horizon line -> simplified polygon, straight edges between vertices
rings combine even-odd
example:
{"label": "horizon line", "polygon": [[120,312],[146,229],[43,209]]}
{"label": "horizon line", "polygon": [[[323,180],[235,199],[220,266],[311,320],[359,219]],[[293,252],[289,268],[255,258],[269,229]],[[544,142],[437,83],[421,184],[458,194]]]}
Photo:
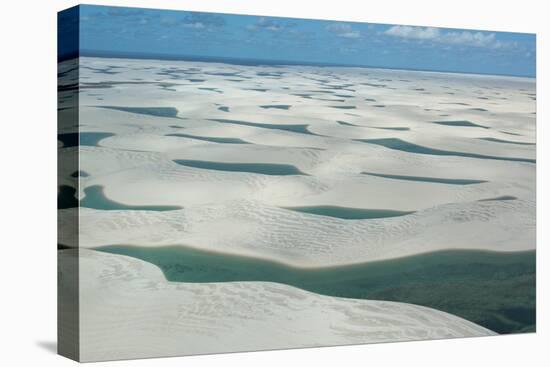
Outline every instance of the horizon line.
{"label": "horizon line", "polygon": [[182,61],[216,62],[235,65],[254,66],[268,65],[273,66],[306,66],[329,67],[342,67],[363,68],[393,70],[461,74],[487,76],[516,77],[521,78],[536,79],[536,74],[504,74],[436,69],[409,68],[399,67],[391,67],[379,65],[353,64],[334,63],[318,61],[290,60],[262,59],[228,56],[185,55],[155,53],[131,51],[91,50],[80,49],[82,50],[58,56],[58,62],[80,57],[116,58],[129,59],[161,60]]}

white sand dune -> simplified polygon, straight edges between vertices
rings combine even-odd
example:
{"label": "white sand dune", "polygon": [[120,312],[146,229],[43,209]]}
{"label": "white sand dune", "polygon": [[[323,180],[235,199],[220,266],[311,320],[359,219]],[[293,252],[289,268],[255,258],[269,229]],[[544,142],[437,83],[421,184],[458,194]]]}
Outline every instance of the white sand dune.
{"label": "white sand dune", "polygon": [[[491,331],[455,316],[424,307],[392,302],[357,300],[322,296],[278,283],[252,282],[211,283],[206,284],[172,283],[165,280],[160,270],[152,265],[137,259],[82,249],[80,253],[80,337],[80,360],[85,361],[198,354],[241,351],[368,343],[495,335]],[[68,266],[74,262],[64,261],[72,250],[64,250],[60,257],[61,287],[65,287],[63,273],[73,271]]]}
{"label": "white sand dune", "polygon": [[[293,66],[249,66],[177,61],[81,58],[79,74],[79,170],[85,173],[77,179],[70,164],[77,149],[60,147],[60,184],[76,187],[76,197],[88,206],[59,210],[60,224],[74,225],[76,211],[79,215],[79,231],[60,231],[59,244],[80,247],[80,305],[81,357],[83,361],[361,343],[491,335],[491,331],[454,316],[428,308],[399,303],[326,297],[281,284],[257,282],[205,283],[169,283],[156,266],[137,259],[94,251],[95,247],[116,244],[140,246],[186,245],[204,250],[262,258],[299,267],[331,266],[388,259],[448,249],[473,249],[497,251],[518,251],[535,249],[535,83],[533,79],[506,77],[371,69]],[[295,211],[288,207],[327,207],[410,212],[406,215],[365,219],[342,219],[326,210],[320,215]],[[63,261],[73,250],[60,250],[60,272],[75,261]],[[100,187],[110,207],[91,197]],[[74,133],[77,126],[60,126],[60,133]],[[59,68],[73,75],[74,63]],[[65,108],[58,113],[66,117],[76,112]],[[178,210],[154,211],[159,205]],[[108,74],[101,71],[116,65]]]}
{"label": "white sand dune", "polygon": [[[82,58],[80,131],[112,133],[94,146],[80,147],[80,168],[90,176],[80,179],[79,198],[84,198],[88,187],[101,186],[106,198],[125,205],[171,205],[185,208],[174,212],[82,210],[80,246],[89,247],[120,243],[147,246],[178,244],[272,259],[302,266],[316,266],[385,259],[444,249],[475,249],[510,251],[534,249],[535,207],[535,85],[532,79],[505,77],[350,68],[290,67],[256,67],[194,62]],[[294,212],[284,207],[333,206],[375,210],[412,211],[416,213],[391,218],[351,220]],[[269,164],[298,169],[303,175],[274,175],[201,168],[177,164],[177,160],[220,163]],[[437,151],[433,154],[395,149],[375,142],[394,139]],[[102,74],[100,70],[116,64],[118,74]],[[471,185],[449,184],[444,180],[471,180]],[[478,201],[503,197],[516,200]]]}
{"label": "white sand dune", "polygon": [[[387,259],[446,249],[477,249],[497,251],[516,251],[534,249],[535,237],[535,223],[529,213],[534,211],[534,201],[512,200],[501,200],[445,204],[400,217],[359,220],[350,220],[307,214],[243,200],[209,205],[194,206],[180,210],[160,212],[119,210],[109,211],[80,208],[80,246],[90,248],[110,244],[130,244],[140,246],[166,246],[179,244],[214,251],[264,258],[300,267],[341,265]],[[68,245],[76,243],[76,239],[66,239]],[[71,218],[67,211],[67,221]]]}
{"label": "white sand dune", "polygon": [[[526,163],[494,161],[487,165],[463,162],[467,158],[455,157],[442,157],[438,163],[438,169],[434,172],[433,161],[414,158],[402,160],[390,153],[385,155],[379,152],[372,161],[365,155],[348,152],[328,152],[297,148],[283,149],[243,145],[234,149],[225,144],[210,143],[206,145],[195,146],[169,153],[150,153],[89,147],[81,148],[81,167],[92,176],[82,182],[81,189],[94,185],[104,186],[106,196],[113,200],[124,204],[193,206],[240,199],[251,199],[274,206],[334,205],[372,209],[409,210],[419,210],[442,204],[473,201],[507,195],[529,200],[534,198],[533,184],[534,166]],[[183,166],[174,163],[172,159],[185,159],[210,161],[214,158],[219,162],[238,163],[275,163],[291,165],[310,175],[275,176],[245,172],[229,172]],[[459,179],[464,178],[488,182],[471,185],[448,185],[422,181],[400,180],[361,174],[363,172]],[[457,172],[457,167],[463,167],[467,174]]]}

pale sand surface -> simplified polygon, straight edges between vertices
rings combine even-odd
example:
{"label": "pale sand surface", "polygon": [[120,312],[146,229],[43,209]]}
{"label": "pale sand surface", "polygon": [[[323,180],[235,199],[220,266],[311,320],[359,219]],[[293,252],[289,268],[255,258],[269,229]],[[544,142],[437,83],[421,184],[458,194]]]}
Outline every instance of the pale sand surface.
{"label": "pale sand surface", "polygon": [[[327,297],[277,283],[249,282],[216,283],[200,284],[167,282],[158,267],[137,259],[82,249],[80,253],[81,360],[86,361],[256,350],[416,340],[495,335],[491,331],[452,315],[424,307],[400,303]],[[60,260],[61,280],[66,270],[64,258],[73,250],[63,250]]]}
{"label": "pale sand surface", "polygon": [[[133,258],[97,252],[89,249],[110,244],[145,246],[184,245],[212,251],[264,258],[299,267],[331,266],[387,259],[446,249],[478,249],[498,251],[516,251],[535,249],[535,83],[532,79],[371,69],[314,67],[257,67],[195,62],[81,58],[80,63],[80,132],[113,133],[93,146],[80,146],[80,170],[87,172],[80,180],[77,197],[84,200],[88,188],[101,187],[107,199],[130,206],[177,206],[183,209],[166,211],[80,209],[80,236],[64,232],[60,244],[81,247],[80,271],[82,356],[83,361],[236,351],[489,335],[494,332],[440,311],[407,304],[322,296],[282,284],[255,282],[213,283],[169,283],[156,266]],[[415,212],[390,218],[352,220],[295,212],[285,207],[330,206]],[[275,175],[196,168],[175,163],[175,159],[225,163],[293,165],[303,175]],[[446,155],[423,154],[393,149],[375,143],[391,139],[441,151]],[[364,174],[373,174],[484,181],[465,185],[398,179]],[[61,224],[73,221],[77,207],[58,211]],[[72,167],[61,172],[60,184],[74,185]],[[63,148],[59,163],[70,162],[76,148]],[[59,110],[60,120],[72,121],[73,109]],[[219,138],[240,139],[244,144],[220,143]],[[98,70],[115,65],[116,74],[104,74]],[[61,126],[61,133],[72,133],[77,126]],[[270,77],[262,72],[282,73],[282,78]],[[482,200],[505,197],[512,200]],[[72,250],[62,250],[61,259]]]}
{"label": "pale sand surface", "polygon": [[[450,248],[513,251],[535,249],[535,164],[505,158],[535,160],[535,84],[532,79],[505,77],[354,68],[245,66],[195,62],[82,58],[80,123],[82,131],[116,134],[99,141],[98,146],[81,146],[81,169],[91,176],[81,179],[78,196],[83,199],[87,187],[102,186],[106,198],[127,205],[180,206],[183,210],[166,212],[82,210],[80,246],[87,247],[115,244],[154,246],[179,244],[216,251],[268,258],[298,266],[325,266],[385,259]],[[263,163],[295,166],[304,175],[273,175],[205,169],[176,164],[175,159],[230,163]],[[352,220],[294,212],[285,207],[330,206],[415,212],[402,217]],[[416,153],[393,149],[357,139],[395,139],[432,149],[499,158],[495,159]],[[373,176],[364,173],[434,178],[478,180],[482,183],[461,185]],[[204,138],[236,138],[250,144],[230,144],[208,141]],[[117,74],[103,74],[97,71],[108,65],[116,65]],[[300,131],[288,131],[288,125],[303,125]],[[284,74],[280,80],[263,72]],[[478,201],[504,197],[516,200]],[[158,111],[143,111],[146,107],[166,109]],[[442,121],[460,126],[452,126],[433,123]],[[183,134],[201,139],[177,136],[171,134]],[[267,107],[284,105],[289,109]]]}
{"label": "pale sand surface", "polygon": [[[253,201],[239,201],[193,207],[175,211],[158,212],[152,211],[104,211],[80,208],[80,247],[95,247],[110,244],[126,244],[146,246],[162,246],[178,244],[215,251],[271,259],[295,266],[308,267],[340,265],[393,258],[446,249],[477,249],[507,251],[517,251],[527,249],[535,242],[535,227],[529,215],[523,214],[534,210],[534,203],[517,200],[504,200],[442,205],[412,214],[393,218],[358,220],[349,220],[306,214],[259,204]],[[59,214],[70,220],[70,209]]]}

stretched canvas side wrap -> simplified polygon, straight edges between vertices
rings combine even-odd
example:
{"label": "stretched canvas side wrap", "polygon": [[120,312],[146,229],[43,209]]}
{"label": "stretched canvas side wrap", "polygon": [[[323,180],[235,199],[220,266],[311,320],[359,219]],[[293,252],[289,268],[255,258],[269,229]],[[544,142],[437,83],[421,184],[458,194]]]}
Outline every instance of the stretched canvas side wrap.
{"label": "stretched canvas side wrap", "polygon": [[534,34],[115,7],[81,5],[58,13],[58,348],[61,355],[80,361],[90,361],[485,336],[536,331],[535,257],[536,91]]}

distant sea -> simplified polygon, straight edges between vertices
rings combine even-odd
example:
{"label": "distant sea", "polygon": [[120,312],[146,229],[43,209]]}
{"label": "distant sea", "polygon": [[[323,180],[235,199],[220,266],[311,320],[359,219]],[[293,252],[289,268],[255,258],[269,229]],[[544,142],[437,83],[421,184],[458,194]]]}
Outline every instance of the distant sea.
{"label": "distant sea", "polygon": [[[531,75],[499,74],[462,72],[452,71],[441,69],[431,69],[395,68],[386,67],[379,65],[344,64],[340,63],[328,63],[309,61],[297,61],[285,60],[265,59],[243,58],[215,56],[180,55],[137,52],[111,51],[87,50],[80,50],[78,56],[87,57],[112,58],[135,59],[165,60],[180,61],[211,62],[237,65],[254,66],[270,66],[274,67],[291,66],[341,67],[372,68],[376,69],[395,70],[459,74],[482,75],[504,76],[508,77],[533,78],[537,76]],[[75,54],[68,54],[62,57],[57,61],[62,61],[77,57]]]}

